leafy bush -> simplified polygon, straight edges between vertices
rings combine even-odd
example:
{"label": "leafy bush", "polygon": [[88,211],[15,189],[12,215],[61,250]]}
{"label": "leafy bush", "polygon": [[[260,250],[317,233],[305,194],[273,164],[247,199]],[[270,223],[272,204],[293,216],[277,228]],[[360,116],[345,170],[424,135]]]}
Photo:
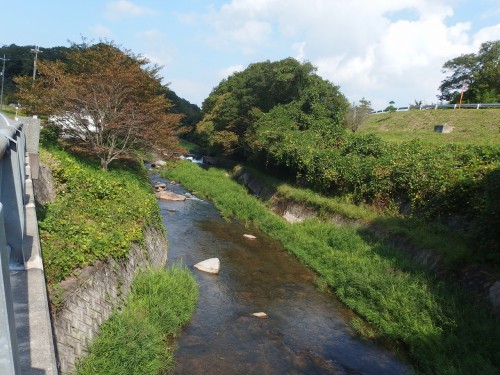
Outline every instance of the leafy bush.
{"label": "leafy bush", "polygon": [[60,135],[61,131],[61,130],[60,126],[50,123],[47,124],[41,128],[40,133],[40,142],[42,145],[47,146],[54,145],[57,141]]}

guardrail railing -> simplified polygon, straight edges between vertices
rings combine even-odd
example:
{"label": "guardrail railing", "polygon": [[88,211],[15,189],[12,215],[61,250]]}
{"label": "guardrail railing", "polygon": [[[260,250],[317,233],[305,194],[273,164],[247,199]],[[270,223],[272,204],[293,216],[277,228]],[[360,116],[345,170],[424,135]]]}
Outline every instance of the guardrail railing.
{"label": "guardrail railing", "polygon": [[22,131],[23,127],[22,123],[13,123],[0,112],[0,273],[0,374],[20,374],[18,351],[9,271],[13,269],[24,269],[23,242],[23,236],[25,224],[24,202],[25,196],[25,137]]}
{"label": "guardrail railing", "polygon": [[[496,108],[500,108],[500,103],[475,103],[473,104],[460,104],[462,105],[454,104],[442,104],[422,105],[418,106],[414,105],[403,107],[396,108],[396,112],[402,111],[415,110],[427,110],[431,109],[435,110],[440,109],[473,109]],[[385,110],[372,111],[371,114],[388,113],[392,111]]]}

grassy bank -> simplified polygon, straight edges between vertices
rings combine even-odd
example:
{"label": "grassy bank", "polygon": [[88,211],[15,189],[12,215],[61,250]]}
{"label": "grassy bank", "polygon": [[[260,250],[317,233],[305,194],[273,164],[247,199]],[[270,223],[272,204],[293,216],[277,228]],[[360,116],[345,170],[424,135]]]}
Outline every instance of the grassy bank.
{"label": "grassy bank", "polygon": [[[435,145],[450,143],[484,145],[500,145],[500,109],[494,108],[490,109],[430,110],[417,110],[370,115],[359,128],[359,134],[376,134],[385,140],[393,142],[400,142],[415,139],[420,139]],[[453,131],[448,134],[434,133],[434,125],[444,124],[454,127]]]}
{"label": "grassy bank", "polygon": [[153,194],[145,171],[141,165],[133,163],[116,167],[107,172],[103,172],[96,163],[81,156],[75,156],[57,146],[41,150],[41,160],[50,166],[56,183],[57,196],[55,201],[38,210],[40,237],[43,251],[44,265],[49,286],[62,280],[69,276],[75,271],[97,260],[101,260],[111,256],[117,259],[126,256],[132,242],[143,242],[143,228],[149,225],[161,226],[158,204]]}
{"label": "grassy bank", "polygon": [[173,350],[171,340],[179,331],[180,327],[189,320],[195,308],[198,292],[195,280],[189,270],[178,266],[174,266],[166,270],[148,271],[140,274],[134,279],[131,292],[122,311],[114,313],[109,320],[102,324],[99,331],[99,336],[90,344],[88,356],[77,365],[76,375],[104,375],[121,374],[153,375],[170,373],[174,367]]}
{"label": "grassy bank", "polygon": [[[147,173],[141,162],[130,160],[114,164],[107,172],[103,172],[98,163],[84,155],[81,150],[68,151],[50,142],[44,142],[46,146],[40,150],[43,163],[50,166],[56,183],[56,200],[38,208],[38,218],[45,270],[52,306],[56,306],[59,301],[58,283],[97,260],[104,260],[110,257],[121,259],[127,256],[132,243],[142,243],[144,239],[143,228],[150,226],[163,228],[157,202],[151,188]],[[172,339],[183,324],[189,320],[195,308],[198,292],[196,283],[189,270],[179,267],[174,267],[167,270],[146,271],[137,275],[123,310],[115,312],[110,319],[101,325],[98,336],[90,343],[88,355],[77,366],[76,374],[157,374],[170,372],[173,368]]]}
{"label": "grassy bank", "polygon": [[[495,374],[500,370],[500,330],[496,322],[489,316],[487,306],[482,306],[460,291],[435,279],[420,266],[414,264],[403,254],[395,248],[369,239],[360,228],[338,227],[314,219],[298,224],[289,224],[270,212],[261,201],[247,193],[246,189],[229,178],[225,171],[212,168],[206,171],[190,163],[180,163],[173,169],[166,172],[168,177],[181,183],[201,196],[211,198],[225,217],[234,217],[244,222],[252,223],[264,232],[281,241],[285,248],[318,273],[322,283],[331,287],[342,301],[372,326],[371,337],[404,346],[419,372],[434,374]],[[354,321],[353,325],[360,327],[359,321]]]}

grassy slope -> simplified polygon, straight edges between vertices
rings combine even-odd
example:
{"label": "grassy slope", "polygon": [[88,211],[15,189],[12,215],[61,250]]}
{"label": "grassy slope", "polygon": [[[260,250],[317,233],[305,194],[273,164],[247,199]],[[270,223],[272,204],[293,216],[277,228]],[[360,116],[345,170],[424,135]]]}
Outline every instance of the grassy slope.
{"label": "grassy slope", "polygon": [[[472,373],[495,374],[500,366],[500,360],[497,341],[500,337],[500,332],[496,324],[477,303],[450,286],[436,280],[420,266],[413,263],[403,254],[392,246],[372,240],[356,228],[338,227],[314,219],[300,224],[289,224],[268,211],[258,199],[247,194],[245,188],[228,178],[225,171],[212,168],[206,171],[190,163],[183,163],[166,174],[202,196],[210,197],[225,216],[233,216],[242,221],[252,223],[265,232],[282,242],[287,249],[320,275],[322,283],[333,288],[342,301],[375,327],[375,331],[391,343],[404,343],[418,369],[424,373],[468,374]],[[356,320],[353,325],[360,326]]]}
{"label": "grassy slope", "polygon": [[90,345],[88,356],[77,364],[76,375],[113,375],[129,374],[152,375],[170,373],[174,368],[173,349],[171,339],[191,317],[195,309],[198,293],[196,282],[192,274],[188,269],[175,266],[165,270],[150,271],[138,274],[133,282],[131,293],[123,310],[115,312],[110,319],[101,325],[99,335]]}
{"label": "grassy slope", "polygon": [[[389,141],[403,141],[416,138],[435,144],[450,142],[469,144],[500,145],[500,109],[483,109],[479,110],[469,109],[459,110],[432,110],[396,112],[391,114],[373,114],[363,122],[358,132],[361,134],[374,133]],[[453,132],[447,134],[433,133],[434,125],[444,124],[454,127]]]}

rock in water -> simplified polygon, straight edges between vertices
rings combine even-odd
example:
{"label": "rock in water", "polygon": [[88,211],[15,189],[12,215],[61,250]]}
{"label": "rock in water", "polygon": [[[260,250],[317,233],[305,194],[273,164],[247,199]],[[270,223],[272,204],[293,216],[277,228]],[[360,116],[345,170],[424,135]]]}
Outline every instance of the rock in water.
{"label": "rock in water", "polygon": [[155,194],[158,199],[173,201],[182,201],[186,200],[186,197],[183,195],[177,194],[170,191],[160,191]]}
{"label": "rock in water", "polygon": [[266,313],[262,312],[256,312],[251,314],[252,316],[257,317],[263,319],[268,318],[268,315]]}
{"label": "rock in water", "polygon": [[205,260],[194,265],[194,267],[202,271],[215,274],[218,274],[220,269],[220,260],[217,258],[212,258]]}
{"label": "rock in water", "polygon": [[256,236],[249,234],[245,234],[242,236],[248,239],[256,239]]}

